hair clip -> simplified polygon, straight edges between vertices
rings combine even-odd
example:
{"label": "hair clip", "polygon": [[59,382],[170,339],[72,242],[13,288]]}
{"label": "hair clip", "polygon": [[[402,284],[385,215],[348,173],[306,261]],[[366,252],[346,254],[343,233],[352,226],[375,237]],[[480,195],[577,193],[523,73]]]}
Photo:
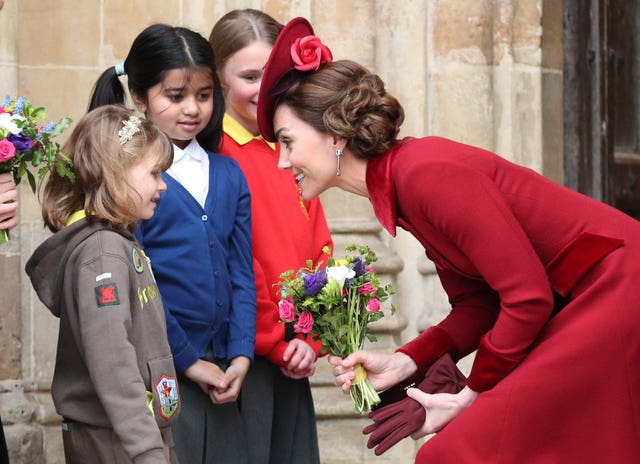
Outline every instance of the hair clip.
{"label": "hair clip", "polygon": [[121,145],[123,145],[130,140],[131,140],[136,133],[140,132],[140,128],[141,120],[136,116],[132,116],[123,121],[123,127],[119,130],[118,135]]}
{"label": "hair clip", "polygon": [[125,63],[124,62],[120,62],[114,66],[116,74],[118,77],[126,75],[125,67]]}

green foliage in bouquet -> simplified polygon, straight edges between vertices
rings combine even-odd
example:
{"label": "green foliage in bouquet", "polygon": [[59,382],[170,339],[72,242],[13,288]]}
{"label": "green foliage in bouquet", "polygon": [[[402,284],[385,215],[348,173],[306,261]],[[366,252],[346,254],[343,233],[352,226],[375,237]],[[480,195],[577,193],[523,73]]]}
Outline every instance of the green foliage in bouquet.
{"label": "green foliage in bouquet", "polygon": [[[281,274],[281,281],[276,284],[280,287],[281,297],[279,305],[280,320],[284,323],[293,323],[294,331],[321,341],[323,353],[329,353],[343,358],[352,353],[362,349],[365,340],[376,342],[376,336],[368,331],[368,324],[378,320],[384,316],[382,306],[395,291],[390,284],[384,285],[371,265],[378,259],[374,251],[365,245],[359,246],[352,244],[345,248],[347,254],[344,259],[329,258],[325,267],[322,262],[314,266],[312,261],[307,261],[307,266],[296,271],[289,270]],[[379,401],[379,397],[366,378],[366,374],[360,366],[356,371],[356,378],[351,389],[351,394],[356,410],[361,413],[367,412]],[[390,304],[390,314],[395,313],[395,307]],[[330,250],[325,247],[324,252],[330,257]]]}
{"label": "green foliage in bouquet", "polygon": [[40,179],[48,172],[54,169],[62,176],[74,181],[74,175],[72,169],[72,161],[61,152],[60,145],[53,140],[72,124],[71,118],[63,118],[57,123],[53,122],[41,126],[41,122],[46,118],[45,108],[41,107],[34,107],[26,98],[22,97],[15,100],[6,97],[0,105],[0,172],[11,172],[17,185],[26,174],[32,191],[36,192],[36,178],[29,169],[30,166],[37,168],[37,174]]}

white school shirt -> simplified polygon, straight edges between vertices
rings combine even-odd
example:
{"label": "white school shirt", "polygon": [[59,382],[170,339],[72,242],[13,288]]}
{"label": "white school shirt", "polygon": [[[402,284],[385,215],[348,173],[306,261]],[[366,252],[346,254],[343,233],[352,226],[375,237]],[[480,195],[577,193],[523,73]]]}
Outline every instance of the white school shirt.
{"label": "white school shirt", "polygon": [[206,152],[194,138],[183,150],[174,144],[174,157],[173,162],[167,173],[182,185],[197,201],[204,208],[205,203],[209,188],[209,159]]}

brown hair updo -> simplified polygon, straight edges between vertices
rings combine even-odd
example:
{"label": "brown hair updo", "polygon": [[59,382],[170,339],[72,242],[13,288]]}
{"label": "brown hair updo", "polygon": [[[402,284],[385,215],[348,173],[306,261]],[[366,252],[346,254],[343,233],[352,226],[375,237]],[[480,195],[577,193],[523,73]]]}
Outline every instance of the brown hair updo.
{"label": "brown hair updo", "polygon": [[307,73],[300,82],[278,97],[276,104],[286,103],[296,115],[320,132],[333,134],[347,139],[347,148],[357,156],[363,158],[373,158],[387,151],[396,143],[401,124],[404,120],[404,111],[396,98],[386,92],[384,84],[380,78],[358,63],[348,60],[340,60],[324,64],[316,71]]}

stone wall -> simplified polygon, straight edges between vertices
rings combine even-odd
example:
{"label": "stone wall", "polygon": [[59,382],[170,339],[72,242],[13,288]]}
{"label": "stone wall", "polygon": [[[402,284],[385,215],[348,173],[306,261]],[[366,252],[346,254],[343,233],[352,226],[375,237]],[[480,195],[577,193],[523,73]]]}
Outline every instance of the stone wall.
{"label": "stone wall", "polygon": [[[557,181],[562,181],[562,23],[560,0],[295,0],[228,0],[8,0],[0,14],[0,97],[24,95],[46,108],[52,121],[68,115],[76,120],[83,116],[94,81],[105,68],[123,60],[136,33],[154,21],[191,27],[207,37],[214,21],[231,8],[259,7],[283,22],[295,16],[309,17],[318,35],[331,47],[335,57],[356,59],[380,74],[405,108],[407,117],[401,135],[441,135],[496,151],[504,157],[528,166]],[[22,186],[20,199],[21,225],[12,233],[13,241],[0,247],[0,407],[13,463],[63,463],[58,419],[50,399],[49,388],[57,338],[57,321],[37,302],[22,268],[35,247],[45,236],[37,203],[26,186]],[[390,351],[443,317],[449,307],[433,269],[416,240],[401,230],[393,240],[376,222],[368,200],[333,190],[322,196],[338,251],[343,244],[355,241],[371,244],[381,257],[380,270],[396,287],[397,316],[377,324],[378,349]],[[418,445],[409,439],[375,460],[360,429],[368,422],[353,414],[349,400],[333,386],[327,365],[323,361],[313,381],[323,464],[412,463]],[[462,362],[463,370],[469,369],[469,359]]]}

